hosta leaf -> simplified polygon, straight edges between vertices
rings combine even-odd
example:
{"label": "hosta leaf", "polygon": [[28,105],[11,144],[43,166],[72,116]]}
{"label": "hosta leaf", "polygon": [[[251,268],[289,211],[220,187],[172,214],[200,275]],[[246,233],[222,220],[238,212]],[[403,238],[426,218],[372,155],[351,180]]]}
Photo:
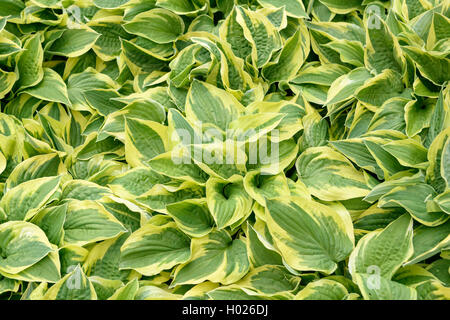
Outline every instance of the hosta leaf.
{"label": "hosta leaf", "polygon": [[153,187],[145,193],[141,195],[136,199],[137,203],[152,210],[157,211],[162,213],[166,213],[166,205],[188,199],[198,198],[199,197],[201,198],[205,196],[204,188],[189,182],[185,183],[180,185],[179,187],[171,189],[170,187],[165,187],[162,185],[158,184]]}
{"label": "hosta leaf", "polygon": [[429,147],[429,146],[440,132],[450,123],[450,114],[449,109],[444,103],[445,98],[444,97],[444,93],[441,91],[435,106],[433,110],[433,113],[430,120],[430,126],[427,133],[427,136],[424,142],[424,146]]}
{"label": "hosta leaf", "polygon": [[114,193],[122,198],[126,199],[130,198],[130,199],[145,193],[150,188],[156,185],[154,184],[167,182],[171,179],[168,178],[164,179],[164,177],[149,168],[143,167],[138,167],[127,171],[117,176],[112,180],[108,186]]}
{"label": "hosta leaf", "polygon": [[309,40],[309,34],[307,33],[307,29],[305,25],[301,23],[300,27],[292,37],[287,40],[281,52],[277,62],[271,62],[265,65],[262,71],[264,77],[271,82],[283,80],[290,80],[298,71],[309,54],[309,49],[310,45]]}
{"label": "hosta leaf", "polygon": [[112,238],[98,243],[92,246],[83,263],[83,269],[89,277],[100,277],[106,279],[120,279],[125,278],[128,274],[128,272],[119,270],[120,256],[120,249],[129,234],[125,234],[118,237]]}
{"label": "hosta leaf", "polygon": [[2,16],[6,16],[10,15],[13,17],[17,17],[19,16],[21,12],[25,7],[24,3],[19,0],[6,0],[4,4],[2,5],[2,9],[0,13]]}
{"label": "hosta leaf", "polygon": [[247,250],[249,257],[250,264],[254,267],[264,266],[265,265],[282,265],[282,260],[281,256],[277,253],[273,247],[271,248],[267,247],[267,243],[265,243],[265,239],[261,239],[262,236],[248,223],[246,237],[247,235]]}
{"label": "hosta leaf", "polygon": [[85,53],[90,50],[100,35],[95,32],[83,29],[68,29],[63,31],[60,37],[53,42],[51,44],[45,51],[51,54],[60,55],[68,57],[76,57],[81,55]]}
{"label": "hosta leaf", "polygon": [[395,187],[381,198],[379,202],[379,207],[383,208],[398,207],[402,207],[410,213],[414,219],[428,226],[436,226],[444,222],[449,219],[449,216],[443,212],[427,212],[426,203],[427,196],[428,197],[435,194],[434,188],[426,184],[418,184],[414,185],[408,185]]}
{"label": "hosta leaf", "polygon": [[48,153],[50,154],[39,155],[29,158],[16,166],[9,176],[6,182],[5,191],[15,187],[24,182],[44,177],[55,176],[59,174],[64,172],[64,170],[59,155],[55,153]]}
{"label": "hosta leaf", "polygon": [[164,9],[155,9],[141,13],[136,16],[129,22],[124,25],[125,31],[144,37],[157,43],[168,43],[177,39],[184,31],[184,22],[180,17],[168,10]]}
{"label": "hosta leaf", "polygon": [[12,279],[6,278],[3,277],[0,281],[0,294],[2,294],[6,292],[16,292],[19,290],[20,282]]}
{"label": "hosta leaf", "polygon": [[215,178],[210,178],[206,184],[206,199],[208,207],[217,225],[218,229],[222,229],[248,217],[250,215],[253,201],[246,192],[242,181],[230,182]]}
{"label": "hosta leaf", "polygon": [[0,98],[2,98],[6,96],[10,91],[17,79],[17,75],[13,72],[6,72],[0,69]]}
{"label": "hosta leaf", "polygon": [[7,191],[0,201],[0,205],[6,214],[9,220],[24,220],[29,219],[41,208],[49,201],[58,188],[60,183],[61,178],[57,176],[58,177],[45,177],[26,181]]}
{"label": "hosta leaf", "polygon": [[434,107],[434,104],[429,101],[419,101],[421,100],[413,101],[408,102],[405,106],[405,113],[406,133],[409,137],[413,137],[415,135],[419,133],[425,128],[429,127]]}
{"label": "hosta leaf", "polygon": [[355,249],[352,253],[349,260],[349,270],[354,277],[358,274],[368,274],[375,272],[379,276],[390,279],[399,267],[409,259],[413,253],[413,244],[412,219],[407,215],[402,215],[381,231],[372,231],[360,239]]}
{"label": "hosta leaf", "polygon": [[235,284],[240,287],[262,295],[273,295],[279,293],[294,291],[298,286],[300,282],[300,278],[294,276],[288,272],[288,270],[283,267],[279,266],[266,265],[266,266],[259,267],[252,270],[242,279]]}
{"label": "hosta leaf", "polygon": [[11,274],[16,274],[34,265],[51,253],[54,249],[48,240],[45,234],[40,228],[29,222],[17,221],[10,221],[0,225],[0,237],[2,261],[0,263],[0,272],[5,272]]}
{"label": "hosta leaf", "polygon": [[113,280],[105,279],[100,277],[92,276],[94,277],[89,277],[89,280],[93,286],[95,290],[98,300],[105,300],[112,296],[123,284],[120,280]]}
{"label": "hosta leaf", "polygon": [[206,4],[202,5],[204,6],[199,5],[195,5],[198,3],[202,3],[201,2],[186,0],[157,0],[156,3],[157,6],[167,9],[177,14],[182,15],[187,15],[195,13],[203,10],[206,6]]}
{"label": "hosta leaf", "polygon": [[326,104],[328,105],[333,104],[347,100],[352,97],[353,97],[357,89],[363,85],[367,80],[371,78],[370,73],[364,68],[358,68],[353,70],[347,74],[343,75],[335,80],[332,84],[328,92]]}
{"label": "hosta leaf", "polygon": [[320,0],[320,2],[326,5],[331,11],[342,14],[347,13],[360,8],[362,1],[360,0],[352,0],[345,2],[344,2],[337,0]]}
{"label": "hosta leaf", "polygon": [[349,139],[334,141],[331,142],[331,145],[341,153],[360,167],[377,174],[377,176],[383,177],[381,169],[377,163],[368,150],[365,144],[363,139],[359,138],[352,138],[354,139]]}
{"label": "hosta leaf", "polygon": [[292,83],[299,84],[308,83],[320,85],[329,86],[339,77],[349,72],[348,68],[345,67],[338,64],[330,64],[332,63],[316,66],[312,66],[306,67],[301,69],[298,74],[295,78],[291,80]]}
{"label": "hosta leaf", "polygon": [[40,282],[55,283],[60,280],[60,262],[58,254],[56,251],[52,251],[44,258],[38,262],[22,271],[18,273],[14,274],[10,274],[6,272],[1,272],[5,276],[9,278],[23,281],[34,282]]}
{"label": "hosta leaf", "polygon": [[400,140],[389,142],[382,147],[397,159],[401,165],[412,167],[425,169],[427,166],[427,149],[425,148],[419,143],[414,140],[410,139],[406,139],[404,140]]}
{"label": "hosta leaf", "polygon": [[439,56],[439,55],[424,51],[415,47],[407,46],[402,48],[414,61],[417,65],[417,67],[423,76],[437,85],[441,85],[450,79],[449,73],[450,68],[450,64],[449,59],[444,56]]}
{"label": "hosta leaf", "polygon": [[149,160],[162,153],[166,150],[167,142],[167,127],[153,121],[133,119],[126,119],[125,136],[125,150],[127,159],[133,167],[140,166],[147,166]]}
{"label": "hosta leaf", "polygon": [[202,237],[211,232],[214,227],[214,220],[209,210],[205,199],[191,199],[170,204],[166,207],[169,215],[173,218],[177,225],[183,232],[192,237]]}
{"label": "hosta leaf", "polygon": [[71,199],[80,200],[99,200],[105,196],[112,194],[109,189],[105,187],[100,186],[95,183],[87,181],[81,180],[71,180],[64,185],[62,195],[63,199],[73,200]]}
{"label": "hosta leaf", "polygon": [[379,15],[373,13],[371,24],[367,29],[366,34],[365,61],[366,67],[378,74],[382,72],[386,69],[390,69],[402,75],[405,62],[397,39],[393,35],[386,24]]}
{"label": "hosta leaf", "polygon": [[122,52],[126,59],[128,67],[136,73],[140,70],[147,72],[151,72],[160,69],[166,65],[166,61],[161,57],[156,55],[150,51],[143,48],[139,46],[134,42],[129,41],[121,38]]}
{"label": "hosta leaf", "polygon": [[89,279],[85,275],[81,267],[79,265],[74,268],[72,272],[66,275],[46,292],[43,298],[45,300],[97,300],[97,295],[93,286]]}
{"label": "hosta leaf", "polygon": [[169,291],[156,286],[150,285],[146,286],[144,286],[140,287],[136,294],[135,299],[136,300],[178,300],[182,298],[182,296],[177,294],[174,294]]}
{"label": "hosta leaf", "polygon": [[183,154],[179,155],[173,151],[171,152],[163,153],[151,159],[148,163],[149,167],[156,172],[174,178],[183,180],[190,181],[203,185],[207,181],[208,177],[206,173],[201,170],[197,165],[193,163],[189,157],[185,158],[184,159]]}
{"label": "hosta leaf", "polygon": [[322,200],[329,201],[350,199],[364,196],[368,194],[370,189],[367,185],[361,172],[357,171],[349,161],[339,153],[328,147],[317,147],[307,149],[298,159],[296,165],[300,180],[305,184],[310,192]]}
{"label": "hosta leaf", "polygon": [[410,101],[404,98],[399,98],[395,97],[384,102],[377,110],[373,116],[370,122],[368,129],[370,131],[389,129],[397,130],[403,132],[405,129],[405,119],[404,115],[405,111],[405,105]]}
{"label": "hosta leaf", "polygon": [[225,130],[228,128],[229,123],[238,118],[241,113],[243,113],[244,107],[238,102],[236,98],[229,93],[204,82],[197,81],[193,81],[189,91],[186,103],[186,115],[189,121],[198,121],[206,124],[210,123],[216,126],[220,129]]}
{"label": "hosta leaf", "polygon": [[245,38],[241,25],[237,22],[236,18],[237,12],[237,8],[234,7],[220,28],[219,32],[221,37],[228,43],[230,44],[232,50],[236,57],[243,58],[243,59],[250,55],[252,51],[252,47],[250,42]]}
{"label": "hosta leaf", "polygon": [[299,18],[307,18],[308,16],[305,10],[305,8],[303,2],[299,0],[289,0],[285,1],[277,0],[258,0],[258,4],[259,3],[264,7],[273,7],[277,8],[285,6],[287,15],[292,17]]}
{"label": "hosta leaf", "polygon": [[139,284],[136,278],[124,286],[116,290],[116,291],[112,296],[107,299],[109,300],[133,300],[136,295],[139,288]]}
{"label": "hosta leaf", "polygon": [[[226,286],[220,287],[211,291],[207,293],[207,296],[214,300],[270,300],[269,296],[255,294],[243,289],[236,285],[230,285]],[[284,295],[274,295],[275,299],[287,300],[287,299],[292,298],[292,295],[288,295],[288,298]]]}
{"label": "hosta leaf", "polygon": [[241,148],[235,143],[232,141],[228,140],[223,143],[214,143],[199,145],[193,145],[191,152],[191,156],[196,164],[205,172],[214,177],[224,180],[235,180],[236,177],[244,175],[246,170],[245,165],[247,158],[247,156]]}
{"label": "hosta leaf", "polygon": [[353,65],[357,67],[364,67],[364,51],[363,47],[361,43],[357,41],[345,40],[337,39],[339,40],[334,40],[324,45],[339,53],[340,59],[342,62],[347,63]]}
{"label": "hosta leaf", "polygon": [[60,76],[53,70],[48,68],[44,68],[43,78],[41,82],[35,86],[26,89],[21,92],[26,93],[36,98],[53,102],[57,102],[69,105],[71,104],[69,99],[66,85]]}
{"label": "hosta leaf", "polygon": [[446,181],[444,177],[446,178],[448,184],[448,175],[446,175],[448,166],[448,151],[447,151],[449,143],[448,143],[450,135],[450,127],[441,132],[433,141],[428,150],[428,154],[429,166],[426,171],[426,181],[438,192],[443,192],[445,188]]}
{"label": "hosta leaf", "polygon": [[311,270],[332,273],[337,267],[337,263],[346,258],[353,248],[353,229],[349,215],[326,206],[314,201],[295,197],[288,197],[283,199],[267,199],[266,217],[269,230],[275,244],[286,263],[294,269],[307,271]]}
{"label": "hosta leaf", "polygon": [[196,43],[197,43],[206,49],[211,53],[211,56],[220,61],[221,79],[223,84],[226,89],[235,90],[235,96],[241,96],[240,92],[248,90],[253,83],[251,77],[244,69],[243,61],[235,56],[231,48],[226,43],[219,41],[214,42],[209,40],[195,37],[191,39]]}
{"label": "hosta leaf", "polygon": [[81,201],[77,200],[70,200],[68,203],[67,215],[64,224],[64,242],[68,244],[83,245],[90,243],[115,237],[127,231],[123,225],[110,213],[106,210],[97,202],[90,200],[85,200]]}
{"label": "hosta leaf", "polygon": [[39,227],[46,233],[48,240],[52,243],[56,245],[60,244],[63,237],[63,226],[66,218],[67,208],[67,203],[62,205],[45,208],[39,211],[33,218],[31,222]]}
{"label": "hosta leaf", "polygon": [[417,293],[415,289],[409,287],[393,281],[378,276],[365,274],[355,274],[356,281],[365,300],[417,300]]}
{"label": "hosta leaf", "polygon": [[440,194],[432,200],[440,207],[440,209],[448,214],[450,214],[450,190],[448,190]]}
{"label": "hosta leaf", "polygon": [[336,281],[326,279],[322,279],[310,283],[295,296],[295,299],[300,300],[344,300],[348,293],[347,289],[343,285]]}
{"label": "hosta leaf", "polygon": [[288,181],[284,175],[285,174],[271,175],[264,175],[257,171],[252,171],[247,173],[243,181],[245,189],[250,196],[262,206],[266,206],[266,199],[275,198],[290,194],[288,183]]}
{"label": "hosta leaf", "polygon": [[0,152],[0,175],[5,169],[7,164],[6,159],[3,154],[3,153]]}
{"label": "hosta leaf", "polygon": [[0,57],[2,58],[7,57],[11,55],[13,55],[21,51],[20,45],[10,39],[9,39],[5,37],[0,37]]}
{"label": "hosta leaf", "polygon": [[360,101],[369,105],[377,107],[381,106],[385,102],[389,99],[403,95],[402,93],[404,89],[404,87],[401,81],[400,74],[390,69],[384,69],[381,73],[367,81],[364,86],[359,88],[356,93],[356,98]]}
{"label": "hosta leaf", "polygon": [[278,32],[270,22],[266,16],[256,12],[248,10],[242,7],[237,7],[237,15],[236,17],[237,21],[241,26],[245,37],[252,45],[252,51],[251,55],[254,67],[260,68],[265,65],[271,57],[273,52],[277,50],[281,47],[281,38]]}
{"label": "hosta leaf", "polygon": [[364,140],[364,144],[369,152],[383,172],[385,179],[395,174],[396,173],[406,169],[406,167],[402,166],[396,158],[383,148],[383,146],[386,141],[381,140],[376,138],[372,139],[369,138]]}
{"label": "hosta leaf", "polygon": [[450,242],[450,222],[448,222],[436,227],[432,227],[420,226],[414,230],[414,234],[413,241],[414,251],[413,255],[409,258],[408,264],[411,264],[419,262],[438,253],[441,249],[447,246]]}
{"label": "hosta leaf", "polygon": [[125,4],[131,0],[94,0],[94,4],[99,7],[102,8],[111,9],[119,7]]}
{"label": "hosta leaf", "polygon": [[172,285],[191,284],[196,284],[207,280],[224,284],[229,284],[235,282],[243,277],[249,269],[249,265],[245,243],[239,239],[233,240],[226,230],[215,231],[204,237],[192,240],[191,248],[192,254],[189,261],[177,267]]}
{"label": "hosta leaf", "polygon": [[24,51],[18,56],[17,65],[19,76],[17,87],[22,88],[31,87],[38,84],[42,80],[44,73],[42,66],[43,58],[43,51],[39,35],[35,35],[28,39],[24,46],[25,51]]}
{"label": "hosta leaf", "polygon": [[166,269],[169,269],[179,264],[187,261],[191,257],[190,240],[187,236],[177,229],[177,225],[169,220],[155,217],[146,224],[132,234],[125,242],[121,248],[121,256],[120,269],[134,269],[140,273],[150,276],[155,275]]}

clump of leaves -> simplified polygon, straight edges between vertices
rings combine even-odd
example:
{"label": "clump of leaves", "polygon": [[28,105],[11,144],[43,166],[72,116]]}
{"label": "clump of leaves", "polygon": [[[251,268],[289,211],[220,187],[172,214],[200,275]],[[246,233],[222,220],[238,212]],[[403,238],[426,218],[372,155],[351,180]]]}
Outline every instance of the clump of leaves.
{"label": "clump of leaves", "polygon": [[0,15],[0,299],[450,299],[450,117],[449,2],[436,0],[349,1],[319,0],[1,0]]}

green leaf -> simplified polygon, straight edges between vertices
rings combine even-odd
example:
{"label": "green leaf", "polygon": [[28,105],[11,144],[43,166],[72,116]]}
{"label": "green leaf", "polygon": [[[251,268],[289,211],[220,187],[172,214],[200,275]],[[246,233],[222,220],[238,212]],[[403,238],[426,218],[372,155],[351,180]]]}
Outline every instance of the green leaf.
{"label": "green leaf", "polygon": [[87,29],[68,29],[63,31],[59,38],[54,41],[47,47],[45,51],[51,54],[64,56],[69,57],[77,57],[82,55],[91,49],[94,44],[97,40],[100,35],[96,32],[90,31]]}
{"label": "green leaf", "polygon": [[170,204],[166,207],[169,215],[173,218],[177,225],[183,232],[192,237],[203,237],[213,230],[214,226],[214,221],[206,203],[205,199],[191,199]]}
{"label": "green leaf", "polygon": [[44,258],[50,253],[55,250],[48,240],[44,232],[38,227],[32,223],[20,221],[12,221],[0,224],[0,244],[2,260],[0,262],[0,272],[5,272],[9,274],[16,274],[34,265]]}
{"label": "green leaf", "polygon": [[388,100],[392,98],[405,95],[407,98],[408,91],[406,94],[401,94],[404,90],[403,84],[401,80],[400,74],[390,69],[385,69],[376,76],[367,81],[364,86],[359,88],[355,94],[358,100],[371,106],[379,107]]}
{"label": "green leaf", "polygon": [[417,293],[415,289],[409,287],[393,281],[386,279],[382,277],[378,277],[374,275],[362,274],[355,274],[356,281],[365,300],[417,300]]}
{"label": "green leaf", "polygon": [[37,85],[43,78],[44,74],[44,71],[42,67],[43,59],[43,51],[39,35],[34,35],[28,39],[24,45],[24,51],[18,55],[17,62],[17,68],[19,75],[18,83],[17,85],[20,89]]}
{"label": "green leaf", "polygon": [[26,181],[7,191],[0,201],[0,206],[4,211],[10,221],[15,220],[25,220],[29,219],[36,214],[38,210],[42,208],[51,198],[58,188],[61,180],[61,177],[44,177],[27,181]]}
{"label": "green leaf", "polygon": [[304,271],[320,271],[329,274],[335,271],[337,267],[337,263],[345,259],[350,253],[354,247],[353,230],[349,213],[340,211],[311,200],[307,200],[297,197],[284,197],[283,199],[266,199],[267,207],[266,214],[267,224],[274,241],[276,247],[287,264],[294,269]]}
{"label": "green leaf", "polygon": [[449,216],[443,212],[427,212],[426,203],[426,198],[435,194],[434,190],[429,184],[420,184],[399,186],[394,188],[381,197],[379,201],[379,207],[383,208],[402,207],[410,213],[414,219],[428,226],[436,226],[441,224],[448,220]]}
{"label": "green leaf", "polygon": [[133,119],[126,119],[125,132],[125,151],[128,162],[134,167],[148,165],[149,160],[162,153],[166,150],[168,142],[167,141],[167,127],[153,121]]}
{"label": "green leaf", "polygon": [[302,23],[300,27],[292,37],[287,40],[281,52],[277,62],[271,62],[266,64],[263,68],[262,73],[265,78],[271,82],[274,82],[282,80],[289,80],[294,77],[306,59],[309,53],[310,41],[306,26]]}
{"label": "green leaf", "polygon": [[352,253],[349,260],[349,270],[354,278],[359,274],[367,274],[376,273],[376,275],[387,279],[391,279],[397,269],[411,257],[413,253],[413,240],[412,220],[409,215],[405,214],[400,217],[391,223],[385,229],[370,232],[360,239],[355,249]]}
{"label": "green leaf", "polygon": [[230,182],[211,177],[206,184],[206,199],[208,207],[215,222],[219,230],[222,229],[233,224],[246,219],[251,213],[253,201],[248,195],[244,188],[243,181]]}
{"label": "green leaf", "polygon": [[273,8],[271,7],[279,8],[285,6],[286,11],[287,15],[296,18],[308,18],[303,2],[299,0],[289,0],[285,1],[281,0],[258,0],[258,4],[259,3],[264,7]]}
{"label": "green leaf", "polygon": [[363,85],[367,80],[371,78],[370,73],[364,68],[356,68],[351,71],[347,74],[343,75],[338,78],[332,83],[327,95],[326,105],[335,104],[347,100],[351,98],[355,95],[357,89]]}
{"label": "green leaf", "polygon": [[413,59],[422,75],[432,82],[437,85],[441,85],[450,80],[450,64],[449,59],[442,55],[437,54],[432,52],[427,52],[421,49],[414,47],[410,46],[406,46],[401,48]]}
{"label": "green leaf", "polygon": [[164,9],[152,9],[152,10],[138,14],[128,23],[124,24],[124,28],[127,32],[141,36],[160,44],[169,43],[176,40],[184,31],[184,22],[180,17],[168,10]]}
{"label": "green leaf", "polygon": [[413,244],[414,252],[407,263],[409,264],[420,262],[440,252],[441,249],[447,247],[450,242],[450,221],[435,227],[420,226],[414,230]]}
{"label": "green leaf", "polygon": [[86,276],[81,268],[78,264],[71,272],[66,275],[46,292],[43,298],[45,300],[97,300],[97,295],[93,286],[90,280]]}
{"label": "green leaf", "polygon": [[297,171],[299,175],[299,179],[306,185],[311,194],[325,201],[344,200],[366,196],[369,193],[370,189],[367,185],[362,173],[354,168],[352,164],[343,156],[339,153],[328,147],[316,147],[308,149],[300,155],[296,163]]}
{"label": "green leaf", "polygon": [[134,279],[126,284],[126,285],[116,290],[116,291],[112,296],[107,299],[109,300],[133,300],[136,295],[139,288],[139,284],[137,279]]}
{"label": "green leaf", "polygon": [[42,81],[37,85],[26,89],[20,92],[22,93],[26,93],[36,98],[53,102],[57,102],[69,105],[71,104],[69,99],[66,85],[58,73],[48,68],[44,68],[44,72]]}
{"label": "green leaf", "polygon": [[191,257],[190,238],[177,229],[177,224],[167,219],[161,219],[157,216],[132,234],[125,242],[121,248],[120,269],[133,269],[144,275],[150,276],[158,274],[165,269],[169,269],[179,264],[187,261]]}
{"label": "green leaf", "polygon": [[242,7],[237,7],[237,14],[236,18],[241,27],[242,27],[244,36],[252,45],[252,52],[251,54],[253,65],[257,68],[263,67],[270,59],[273,52],[281,48],[281,38],[278,32],[268,19],[268,18],[260,13],[248,10]]}
{"label": "green leaf", "polygon": [[225,91],[206,83],[194,80],[189,90],[186,105],[186,116],[189,121],[193,122],[198,121],[204,124],[212,124],[223,130],[226,130],[231,122],[239,117],[243,113],[244,108],[234,96]]}
{"label": "green leaf", "polygon": [[239,239],[233,240],[226,230],[220,231],[215,231],[204,237],[192,240],[191,248],[192,254],[188,262],[181,265],[176,268],[172,285],[193,284],[197,284],[207,280],[214,282],[219,282],[226,285],[235,282],[243,277],[248,271],[249,265],[245,243]]}
{"label": "green leaf", "polygon": [[189,15],[197,13],[204,10],[206,7],[206,2],[203,6],[199,5],[196,5],[202,3],[201,1],[199,2],[195,1],[195,2],[188,0],[157,0],[156,3],[157,6],[167,9],[179,15]]}
{"label": "green leaf", "polygon": [[366,31],[366,39],[365,54],[364,58],[366,66],[369,70],[373,70],[376,74],[380,74],[386,69],[390,69],[400,74],[402,74],[405,67],[405,61],[400,48],[397,38],[391,33],[386,24],[379,15],[373,14],[370,19],[371,20]]}
{"label": "green leaf", "polygon": [[343,285],[336,281],[326,279],[322,279],[310,283],[295,296],[295,300],[344,300],[348,293],[347,289]]}
{"label": "green leaf", "polygon": [[4,97],[9,93],[17,79],[17,75],[13,72],[6,72],[0,69],[0,98]]}
{"label": "green leaf", "polygon": [[97,202],[90,200],[85,200],[81,201],[77,200],[70,200],[68,203],[67,215],[64,224],[64,243],[68,244],[81,245],[103,240],[113,238],[127,231],[125,227],[110,213],[106,210]]}

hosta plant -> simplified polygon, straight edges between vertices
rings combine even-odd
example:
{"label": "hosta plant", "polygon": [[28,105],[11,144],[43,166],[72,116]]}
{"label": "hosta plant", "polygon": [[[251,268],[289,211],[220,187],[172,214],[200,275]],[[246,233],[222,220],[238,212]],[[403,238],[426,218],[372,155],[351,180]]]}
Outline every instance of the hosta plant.
{"label": "hosta plant", "polygon": [[282,299],[286,300],[407,299],[450,299],[450,2],[440,0],[0,0],[0,299],[138,299]]}

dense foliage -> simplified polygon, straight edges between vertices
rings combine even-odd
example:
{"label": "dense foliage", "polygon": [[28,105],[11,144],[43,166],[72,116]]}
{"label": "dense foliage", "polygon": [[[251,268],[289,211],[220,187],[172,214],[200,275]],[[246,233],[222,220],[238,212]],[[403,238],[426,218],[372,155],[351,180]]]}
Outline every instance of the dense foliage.
{"label": "dense foliage", "polygon": [[0,299],[450,299],[450,58],[450,2],[436,0],[0,0]]}

